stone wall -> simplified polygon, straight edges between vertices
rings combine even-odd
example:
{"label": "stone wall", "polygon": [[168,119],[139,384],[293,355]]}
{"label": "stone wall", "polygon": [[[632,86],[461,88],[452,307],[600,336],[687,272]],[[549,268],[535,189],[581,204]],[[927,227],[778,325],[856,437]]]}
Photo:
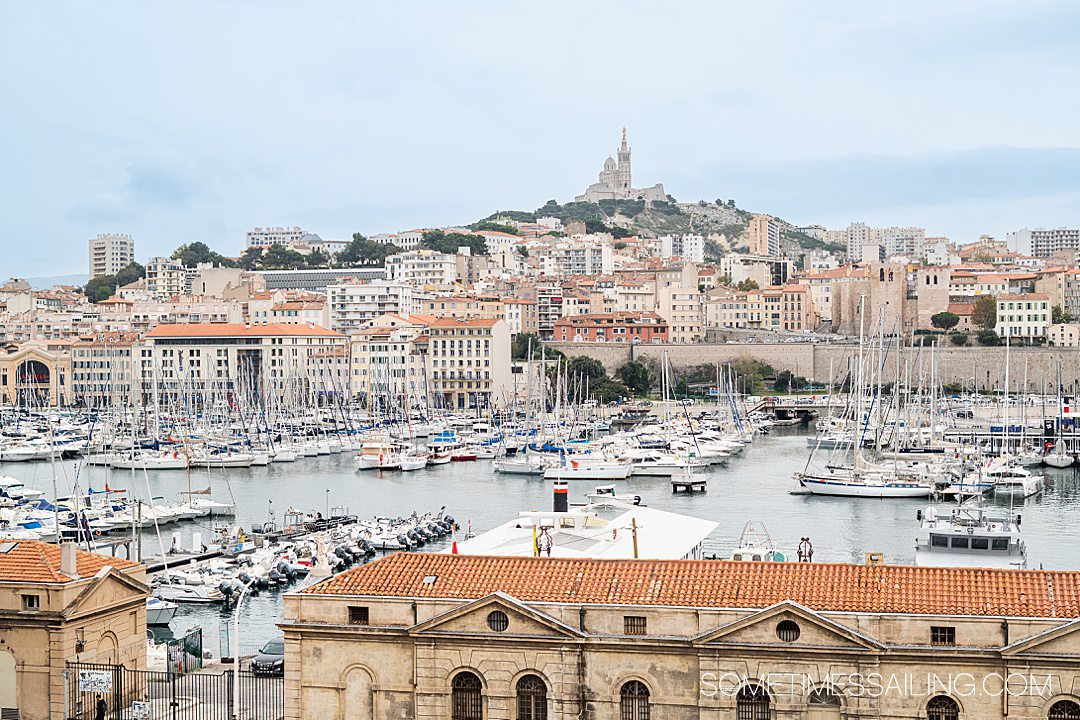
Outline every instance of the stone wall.
{"label": "stone wall", "polygon": [[[665,352],[674,368],[703,364],[724,363],[746,357],[762,361],[778,370],[786,370],[819,382],[826,382],[829,378],[831,361],[834,377],[839,380],[846,372],[850,358],[858,355],[856,344],[789,343],[767,344],[648,344],[596,343],[549,343],[555,348],[570,356],[586,355],[600,360],[610,373],[631,359],[644,359],[659,363]],[[1068,393],[1072,387],[1080,388],[1080,348],[1019,348],[1010,350],[1010,388],[1014,391],[1022,389],[1026,370],[1028,392],[1038,392],[1042,389],[1052,393],[1059,362],[1062,368],[1062,381]],[[945,346],[934,351],[938,377],[942,383],[972,384],[975,377],[980,391],[988,387],[999,390],[1004,387],[1005,365],[1005,347],[965,347]],[[920,365],[928,381],[930,370],[930,349],[916,350],[905,348],[901,353],[900,370],[902,375],[910,357],[912,380],[917,380]],[[886,381],[893,381],[896,369],[895,349],[889,347],[883,360]]]}

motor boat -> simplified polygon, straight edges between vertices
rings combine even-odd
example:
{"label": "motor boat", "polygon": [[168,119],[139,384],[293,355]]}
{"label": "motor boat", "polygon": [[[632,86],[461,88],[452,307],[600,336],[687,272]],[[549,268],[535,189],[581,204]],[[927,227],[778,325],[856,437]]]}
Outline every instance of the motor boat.
{"label": "motor boat", "polygon": [[728,558],[733,561],[748,561],[785,562],[787,558],[784,553],[778,550],[763,525],[751,521],[746,523],[740,536],[737,546]]}
{"label": "motor boat", "polygon": [[592,492],[585,494],[592,505],[601,505],[614,503],[623,504],[630,504],[640,506],[645,506],[640,495],[621,494],[616,491],[616,484],[596,486]]}
{"label": "motor boat", "polygon": [[917,512],[920,528],[915,547],[915,566],[960,567],[1027,568],[1027,548],[1020,536],[1021,516],[1002,509],[985,507],[979,499],[947,509],[931,506]]}
{"label": "motor boat", "polygon": [[152,595],[146,599],[146,624],[152,626],[163,626],[168,625],[175,615],[179,607],[177,603],[162,599]]}

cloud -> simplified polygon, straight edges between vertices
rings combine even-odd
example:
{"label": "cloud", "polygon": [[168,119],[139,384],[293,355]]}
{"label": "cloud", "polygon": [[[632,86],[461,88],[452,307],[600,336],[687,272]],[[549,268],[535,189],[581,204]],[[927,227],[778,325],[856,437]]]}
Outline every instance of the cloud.
{"label": "cloud", "polygon": [[975,148],[953,153],[914,155],[873,154],[804,159],[786,162],[740,163],[712,166],[692,175],[674,178],[669,185],[673,190],[681,186],[691,188],[733,188],[744,206],[786,208],[786,212],[802,216],[840,209],[853,214],[869,209],[942,205],[977,200],[1034,198],[1080,192],[1080,148],[1026,148],[995,146]]}
{"label": "cloud", "polygon": [[65,215],[70,221],[94,224],[132,221],[149,212],[180,210],[190,206],[199,194],[200,190],[193,170],[189,163],[179,159],[156,158],[130,161],[105,173],[114,177],[113,181],[103,178],[103,184],[109,186],[96,192],[89,198],[72,206]]}

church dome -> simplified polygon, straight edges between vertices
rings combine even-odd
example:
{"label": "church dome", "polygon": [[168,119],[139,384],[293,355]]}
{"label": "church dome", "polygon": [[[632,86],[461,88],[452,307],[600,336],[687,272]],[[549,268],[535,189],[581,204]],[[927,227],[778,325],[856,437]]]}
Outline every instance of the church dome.
{"label": "church dome", "polygon": [[614,159],[609,156],[604,164],[604,170],[612,170],[616,169],[616,163]]}

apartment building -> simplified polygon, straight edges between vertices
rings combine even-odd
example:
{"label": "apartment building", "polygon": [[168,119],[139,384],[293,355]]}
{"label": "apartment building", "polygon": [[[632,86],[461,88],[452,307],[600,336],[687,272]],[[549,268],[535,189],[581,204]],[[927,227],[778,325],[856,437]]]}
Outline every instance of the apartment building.
{"label": "apartment building", "polygon": [[997,323],[994,329],[1000,337],[1024,338],[1028,339],[1046,338],[1048,329],[1051,323],[1051,308],[1048,294],[1042,293],[1006,294],[996,296],[997,312]]}
{"label": "apartment building", "polygon": [[428,373],[434,398],[439,406],[462,410],[504,406],[512,394],[509,327],[503,319],[464,319],[433,317],[426,322],[426,334],[419,350],[427,355]]}
{"label": "apartment building", "polygon": [[498,318],[506,321],[512,336],[523,332],[536,333],[538,329],[537,303],[531,300],[495,295],[460,294],[462,295],[438,295],[424,299],[417,303],[420,313],[465,319],[470,318]]}
{"label": "apartment building", "polygon": [[99,234],[96,238],[89,240],[88,267],[90,279],[115,274],[135,261],[135,246],[134,241],[130,235],[115,234]]}
{"label": "apartment building", "polygon": [[393,245],[404,251],[418,250],[423,239],[424,230],[420,229],[414,229],[397,233],[383,233],[370,236],[368,239],[373,242],[386,245]]}
{"label": "apartment building", "polygon": [[1044,229],[1024,229],[1011,232],[1006,234],[1006,241],[1010,250],[1021,255],[1045,258],[1063,251],[1075,251],[1080,250],[1080,228],[1066,228]]}
{"label": "apartment building", "polygon": [[144,280],[145,289],[156,299],[164,301],[177,296],[190,294],[192,279],[196,271],[187,269],[179,262],[170,258],[154,257],[147,261],[145,266],[146,274]]}
{"label": "apartment building", "polygon": [[420,287],[429,286],[452,286],[458,281],[456,255],[441,253],[426,249],[421,249],[390,255],[385,259],[385,271],[388,279]]}
{"label": "apartment building", "polygon": [[764,298],[761,291],[742,292],[722,287],[711,292],[705,303],[705,312],[706,326],[711,328],[732,329],[758,329],[764,327]]}
{"label": "apartment building", "polygon": [[754,215],[749,222],[747,230],[749,245],[749,254],[754,255],[768,257],[780,256],[780,226],[772,217],[765,215]]}
{"label": "apartment building", "polygon": [[577,239],[570,241],[550,244],[539,257],[541,272],[546,275],[569,276],[611,274],[614,270],[613,251],[611,245],[602,240]]}
{"label": "apartment building", "polygon": [[1075,317],[1080,317],[1080,268],[1056,266],[1038,272],[1034,285],[1034,292],[1047,294],[1050,299],[1051,306],[1059,306],[1067,313]]}
{"label": "apartment building", "polygon": [[160,324],[206,324],[239,323],[243,321],[243,308],[239,303],[206,296],[179,296],[167,302],[140,301],[131,303],[129,307],[130,326],[133,332],[143,333]]}
{"label": "apartment building", "polygon": [[[687,343],[700,342],[704,337],[701,297],[701,293],[696,286],[686,287],[679,285],[672,285],[656,289],[656,312],[667,321],[669,328],[669,340],[675,343]],[[696,270],[693,271],[696,279]]]}
{"label": "apartment building", "polygon": [[299,243],[308,233],[301,228],[295,227],[258,227],[246,232],[245,243],[245,248],[260,247],[268,247],[274,245],[279,245],[290,247]]}
{"label": "apartment building", "polygon": [[138,388],[134,381],[136,377],[135,366],[141,345],[138,333],[97,333],[92,337],[73,342],[70,349],[71,389],[76,404],[91,408],[134,406],[139,401]]}
{"label": "apartment building", "polygon": [[698,263],[704,262],[705,252],[705,239],[702,235],[690,234],[662,235],[660,239],[661,247],[660,254],[662,258],[669,259],[675,257],[691,262]]}
{"label": "apartment building", "polygon": [[1048,344],[1052,346],[1074,348],[1080,347],[1080,324],[1070,323],[1068,324],[1060,323],[1049,326],[1047,333]]}
{"label": "apartment building", "polygon": [[378,403],[389,399],[398,407],[423,407],[429,398],[431,389],[426,376],[426,355],[420,352],[417,341],[426,332],[427,324],[422,320],[412,320],[411,316],[387,315],[372,321],[369,325],[349,335],[351,360],[349,388],[351,396],[366,401],[369,407],[376,407]]}
{"label": "apartment building", "polygon": [[368,321],[380,316],[392,313],[399,314],[408,314],[417,312],[420,308],[415,287],[407,281],[393,280],[375,280],[364,283],[346,283],[330,285],[327,289],[330,328],[338,332],[348,334],[366,325]]}
{"label": "apartment building", "polygon": [[809,287],[801,285],[789,285],[763,288],[761,293],[763,312],[763,326],[767,329],[778,331],[806,332],[814,330],[818,323]]}
{"label": "apartment building", "polygon": [[586,314],[560,318],[555,324],[553,338],[558,341],[642,343],[667,342],[669,338],[668,323],[656,312],[643,311],[629,312],[622,312]]}
{"label": "apartment building", "polygon": [[204,393],[246,392],[258,396],[268,392],[280,397],[292,393],[312,394],[325,385],[325,379],[317,376],[318,363],[314,356],[334,348],[347,348],[348,340],[344,335],[317,325],[227,323],[223,324],[160,324],[148,332],[139,354],[138,378],[144,402],[163,400],[176,403],[186,393],[189,398]]}

